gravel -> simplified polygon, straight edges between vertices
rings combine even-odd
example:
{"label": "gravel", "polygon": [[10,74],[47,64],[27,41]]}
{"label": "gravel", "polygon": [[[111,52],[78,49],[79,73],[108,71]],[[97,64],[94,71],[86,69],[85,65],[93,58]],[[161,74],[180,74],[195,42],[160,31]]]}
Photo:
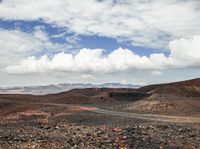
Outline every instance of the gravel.
{"label": "gravel", "polygon": [[[124,125],[122,119],[115,117],[109,118],[113,123],[103,123],[108,121],[102,116],[96,117],[102,121],[102,123],[96,123],[94,119],[94,126],[91,121],[88,122],[92,125],[83,122],[88,120],[85,113],[85,117],[81,117],[76,121],[70,121],[70,118],[63,120],[63,117],[59,121],[52,118],[47,122],[32,122],[33,116],[23,117],[20,118],[16,121],[0,121],[0,149],[22,149],[37,148],[35,149],[44,148],[81,149],[135,149],[150,149],[148,148],[155,149],[186,149],[190,148],[192,149],[196,149],[200,148],[200,129],[199,125],[192,125],[169,123],[147,122],[138,122],[135,120],[124,120]],[[82,123],[80,123],[79,120],[82,119]],[[79,117],[77,114],[76,117]],[[116,122],[119,121],[120,123]]]}

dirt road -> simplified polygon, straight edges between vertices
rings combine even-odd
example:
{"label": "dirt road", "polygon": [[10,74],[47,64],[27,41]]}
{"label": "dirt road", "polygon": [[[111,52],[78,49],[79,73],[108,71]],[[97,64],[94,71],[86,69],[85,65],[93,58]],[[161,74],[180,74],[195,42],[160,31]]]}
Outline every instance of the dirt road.
{"label": "dirt road", "polygon": [[[16,102],[14,103],[24,104],[29,105],[27,104],[37,105],[54,106],[66,107],[70,109],[76,109],[82,111],[89,111],[100,114],[109,115],[125,117],[134,118],[138,119],[154,121],[167,122],[187,123],[200,123],[200,117],[193,117],[175,116],[158,115],[154,114],[142,114],[126,112],[121,112],[108,110],[100,108],[89,106],[78,105],[68,104],[51,103],[33,102]],[[13,102],[11,101],[6,101],[1,99],[1,102]]]}
{"label": "dirt road", "polygon": [[95,107],[86,106],[76,105],[65,104],[51,103],[33,103],[33,102],[29,104],[33,104],[55,106],[62,106],[67,107],[73,109],[77,109],[85,111],[89,111],[94,112],[100,114],[110,115],[126,117],[140,119],[154,121],[169,122],[186,123],[200,123],[200,119],[199,117],[195,117],[171,116],[162,115],[148,114],[141,114],[126,112],[122,112],[107,110]]}

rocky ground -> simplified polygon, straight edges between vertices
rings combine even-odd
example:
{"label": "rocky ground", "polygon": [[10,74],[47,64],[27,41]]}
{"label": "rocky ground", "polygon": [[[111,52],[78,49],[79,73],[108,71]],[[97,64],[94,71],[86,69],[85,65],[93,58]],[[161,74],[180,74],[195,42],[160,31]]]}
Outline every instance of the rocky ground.
{"label": "rocky ground", "polygon": [[147,121],[143,121],[129,118],[98,114],[88,111],[71,110],[64,107],[45,106],[41,108],[37,109],[14,113],[1,117],[0,128],[0,148],[5,149],[14,149],[45,148],[86,149],[137,149],[141,149],[145,148],[149,149],[198,149],[200,146],[200,129],[199,124],[188,124],[166,123]]}
{"label": "rocky ground", "polygon": [[117,89],[99,88],[77,89],[56,94],[50,94],[42,96],[24,95],[0,95],[0,149],[30,149],[34,148],[39,149],[43,148],[58,149],[148,149],[200,149],[200,82],[200,78],[192,80],[167,84],[151,85],[137,89]]}

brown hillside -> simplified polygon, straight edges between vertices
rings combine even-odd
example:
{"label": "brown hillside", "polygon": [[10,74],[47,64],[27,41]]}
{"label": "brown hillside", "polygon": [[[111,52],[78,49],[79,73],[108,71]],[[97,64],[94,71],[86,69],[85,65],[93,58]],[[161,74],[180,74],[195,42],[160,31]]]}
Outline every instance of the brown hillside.
{"label": "brown hillside", "polygon": [[39,102],[37,101],[44,102],[58,103],[73,104],[91,104],[110,103],[114,103],[120,101],[132,101],[140,99],[147,95],[144,93],[137,92],[139,91],[135,89],[131,89],[107,88],[88,88],[86,89],[74,89],[70,91],[60,93],[56,94],[51,94],[38,96],[28,95],[22,95],[18,94],[12,95],[8,95],[4,94],[0,95],[0,99],[4,99],[14,101],[18,101]]}
{"label": "brown hillside", "polygon": [[200,95],[200,78],[196,78],[198,79],[194,79],[185,81],[171,83],[159,84],[151,85],[143,87],[142,87],[138,90],[145,92],[161,94],[177,94],[187,96],[195,97],[199,97]]}

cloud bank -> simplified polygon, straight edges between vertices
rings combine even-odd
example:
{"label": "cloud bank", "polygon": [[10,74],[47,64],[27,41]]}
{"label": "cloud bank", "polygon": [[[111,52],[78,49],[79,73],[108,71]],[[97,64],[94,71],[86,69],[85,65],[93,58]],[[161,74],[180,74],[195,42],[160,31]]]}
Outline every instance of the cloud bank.
{"label": "cloud bank", "polygon": [[58,27],[64,27],[77,34],[86,35],[96,35],[109,37],[117,39],[119,41],[127,41],[136,46],[143,46],[157,48],[167,48],[169,41],[178,38],[190,38],[194,35],[200,35],[200,10],[199,8],[200,2],[196,0],[116,0],[87,0],[83,2],[80,0],[61,0],[57,1],[53,0],[36,0],[32,1],[28,0],[3,0],[0,4],[0,18],[4,20],[24,20],[28,21],[33,20],[40,20]]}
{"label": "cloud bank", "polygon": [[56,43],[51,42],[46,32],[44,32],[41,28],[37,27],[34,31],[30,33],[24,32],[18,29],[9,30],[3,29],[0,28],[0,63],[0,68],[15,63],[19,62],[20,60],[30,56],[31,55],[35,55],[39,54],[43,51],[51,52],[52,51],[62,51],[62,49],[64,49],[69,45]]}
{"label": "cloud bank", "polygon": [[[175,79],[194,77],[198,77],[200,64],[200,0],[85,0],[84,2],[81,0],[33,0],[0,0],[0,77],[5,79],[0,80],[0,84],[19,84],[23,82],[26,84],[32,83],[67,82],[81,80],[92,82],[117,81],[125,80],[134,82],[137,78],[139,82],[149,82],[149,80],[160,81],[158,78],[167,81]],[[103,47],[109,47],[106,49],[99,49],[99,44],[107,44],[111,39],[116,41],[117,47],[111,44]],[[89,46],[81,39],[89,40],[94,37],[98,37],[95,41],[94,45]],[[43,28],[36,25],[44,25]],[[96,47],[95,49],[84,47]],[[120,48],[120,45],[127,48]]]}
{"label": "cloud bank", "polygon": [[162,70],[178,68],[195,67],[200,66],[200,36],[197,36],[191,39],[181,39],[172,41],[169,45],[170,49],[170,55],[166,56],[162,53],[154,53],[148,56],[140,56],[136,54],[132,51],[128,49],[119,48],[113,51],[107,55],[104,56],[103,49],[81,49],[78,53],[74,55],[69,53],[59,53],[50,58],[46,55],[39,58],[33,56],[28,58],[21,61],[19,65],[10,66],[6,68],[6,72],[11,73],[31,73],[53,71],[75,72],[88,73],[109,73],[125,71],[144,70],[152,70],[155,75],[159,75],[158,70]]}

